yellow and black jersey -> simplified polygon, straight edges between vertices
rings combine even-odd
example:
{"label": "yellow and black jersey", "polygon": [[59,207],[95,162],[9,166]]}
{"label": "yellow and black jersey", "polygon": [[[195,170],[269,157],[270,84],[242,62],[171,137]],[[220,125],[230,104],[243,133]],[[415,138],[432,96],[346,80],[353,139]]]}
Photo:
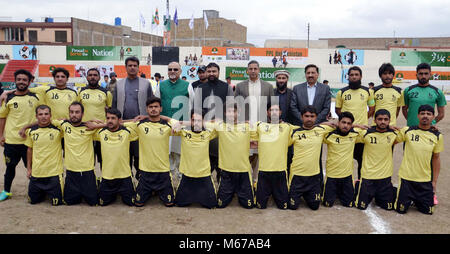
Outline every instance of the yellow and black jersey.
{"label": "yellow and black jersey", "polygon": [[380,132],[376,130],[376,126],[362,132],[362,143],[364,143],[363,162],[362,161],[361,177],[365,179],[375,180],[387,178],[393,176],[393,161],[392,146],[396,143],[402,142],[400,137],[397,131],[391,130],[384,132]]}
{"label": "yellow and black jersey", "polygon": [[444,149],[444,143],[443,136],[440,132],[431,130],[423,130],[416,126],[412,127],[405,127],[399,132],[400,138],[404,143],[404,156],[399,171],[400,178],[410,181],[421,182],[428,182],[432,181],[432,168],[431,164],[433,153],[441,153]]}
{"label": "yellow and black jersey", "polygon": [[64,145],[65,155],[64,164],[67,170],[75,172],[84,172],[89,171],[94,169],[94,160],[93,137],[96,132],[95,130],[87,130],[86,124],[82,123],[78,126],[74,126],[68,121],[55,120],[51,123],[58,127],[63,131]]}
{"label": "yellow and black jersey", "polygon": [[32,158],[32,176],[39,178],[57,176],[63,174],[62,148],[61,146],[62,132],[59,128],[51,124],[46,127],[39,127],[37,124],[26,131],[27,136],[25,145],[33,149]]}
{"label": "yellow and black jersey", "polygon": [[100,141],[101,145],[102,163],[102,178],[109,180],[126,178],[131,176],[130,159],[130,142],[138,139],[137,135],[135,131],[130,128],[121,125],[117,131],[111,131],[107,128],[99,129],[94,136],[94,140]]}
{"label": "yellow and black jersey", "polygon": [[4,130],[5,142],[9,144],[24,144],[26,140],[19,136],[19,131],[25,126],[31,124],[36,121],[35,115],[35,111],[36,107],[43,103],[37,94],[29,92],[25,95],[16,95],[12,93],[8,95],[6,101],[4,101],[0,109],[0,118],[6,118],[5,128]]}
{"label": "yellow and black jersey", "polygon": [[47,106],[51,107],[52,119],[59,120],[69,119],[69,108],[70,104],[78,100],[78,95],[76,91],[72,89],[68,88],[60,89],[56,87],[40,86],[41,87],[30,88],[30,91],[37,93],[41,97]]}
{"label": "yellow and black jersey", "polygon": [[[397,108],[404,106],[403,94],[401,88],[396,86],[389,87],[389,88],[382,85],[373,88],[375,104],[375,112],[381,109],[385,109],[389,111],[391,116],[390,119],[390,125],[395,126],[397,117]],[[375,123],[372,124],[375,125]]]}
{"label": "yellow and black jersey", "polygon": [[127,123],[127,126],[135,130],[139,138],[139,169],[143,171],[157,173],[170,171],[169,152],[169,139],[172,134],[172,129],[171,124],[163,120],[157,122],[153,122],[147,119],[139,122],[131,123]]}
{"label": "yellow and black jersey", "polygon": [[366,87],[362,87],[358,89],[350,89],[348,86],[340,90],[339,90],[336,96],[336,108],[340,108],[342,113],[347,111],[352,113],[355,119],[354,123],[359,124],[368,125],[368,113],[367,106],[371,107],[376,105],[375,104],[372,90]]}
{"label": "yellow and black jersey", "polygon": [[257,139],[256,130],[251,130],[248,123],[229,124],[224,122],[214,124],[216,129],[219,141],[219,168],[231,172],[251,172],[251,167],[249,159],[250,141]]}
{"label": "yellow and black jersey", "polygon": [[294,175],[301,176],[311,176],[319,174],[320,170],[319,163],[321,150],[324,136],[333,130],[334,128],[324,125],[318,125],[309,130],[302,127],[293,130],[291,137],[290,143],[293,144],[294,153],[292,162],[291,167],[290,179],[292,179]]}
{"label": "yellow and black jersey", "polygon": [[355,144],[359,141],[360,137],[360,131],[362,130],[352,128],[347,134],[348,135],[343,135],[336,129],[327,134],[322,141],[327,145],[326,173],[326,177],[337,178],[344,178],[352,175],[354,167],[353,164],[353,153]]}
{"label": "yellow and black jersey", "polygon": [[107,120],[106,119],[105,107],[112,107],[112,96],[111,92],[101,87],[95,88],[84,87],[80,89],[78,96],[78,100],[84,105],[85,111],[82,121],[85,122],[90,120],[97,119],[103,121]]}
{"label": "yellow and black jersey", "polygon": [[180,165],[179,169],[181,173],[189,177],[199,178],[206,177],[211,175],[210,163],[209,158],[209,141],[217,137],[217,133],[214,129],[208,126],[199,132],[190,131],[190,127],[184,127],[173,135],[181,136],[181,152]]}
{"label": "yellow and black jersey", "polygon": [[284,171],[287,169],[287,151],[289,144],[290,137],[294,128],[293,126],[287,123],[272,124],[272,123],[259,122],[256,127],[256,136],[258,143],[259,171],[269,172],[273,172]]}

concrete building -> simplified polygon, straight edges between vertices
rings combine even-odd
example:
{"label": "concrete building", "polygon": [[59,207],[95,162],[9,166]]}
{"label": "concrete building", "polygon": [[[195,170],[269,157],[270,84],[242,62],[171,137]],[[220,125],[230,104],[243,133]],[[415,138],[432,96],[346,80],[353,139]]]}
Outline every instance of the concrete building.
{"label": "concrete building", "polygon": [[204,10],[203,14],[207,16],[209,26],[205,31],[205,22],[204,17],[198,18],[194,18],[194,27],[191,31],[189,24],[192,19],[179,19],[177,27],[171,20],[171,46],[194,47],[208,46],[229,47],[254,47],[254,45],[247,43],[247,27],[237,23],[236,20],[231,20],[220,17],[218,11],[212,10]]}
{"label": "concrete building", "polygon": [[51,19],[46,19],[46,22],[0,22],[0,45],[22,44],[43,45],[56,45],[109,46],[161,46],[163,43],[163,37],[134,31],[130,27],[122,25],[114,25],[104,24],[75,18],[71,17],[69,22],[55,22]]}

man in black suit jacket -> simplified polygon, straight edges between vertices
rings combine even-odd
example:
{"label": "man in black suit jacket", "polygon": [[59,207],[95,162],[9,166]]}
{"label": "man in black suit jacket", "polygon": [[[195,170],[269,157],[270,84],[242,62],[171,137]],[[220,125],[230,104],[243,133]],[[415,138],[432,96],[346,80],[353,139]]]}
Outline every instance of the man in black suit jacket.
{"label": "man in black suit jacket", "polygon": [[300,84],[296,85],[293,89],[293,94],[290,106],[292,112],[295,120],[295,125],[301,125],[302,123],[300,115],[301,110],[307,106],[311,105],[316,108],[318,114],[316,124],[322,123],[327,121],[327,116],[330,111],[331,103],[331,96],[330,87],[321,83],[317,82],[319,75],[319,69],[316,65],[310,64],[305,67],[305,74],[307,82]]}
{"label": "man in black suit jacket", "polygon": [[289,71],[283,70],[279,70],[274,72],[274,74],[276,81],[276,87],[274,90],[274,96],[278,96],[279,98],[279,102],[280,108],[282,111],[281,120],[288,123],[294,123],[294,117],[291,111],[290,106],[293,93],[292,89],[288,88],[287,86],[290,75]]}

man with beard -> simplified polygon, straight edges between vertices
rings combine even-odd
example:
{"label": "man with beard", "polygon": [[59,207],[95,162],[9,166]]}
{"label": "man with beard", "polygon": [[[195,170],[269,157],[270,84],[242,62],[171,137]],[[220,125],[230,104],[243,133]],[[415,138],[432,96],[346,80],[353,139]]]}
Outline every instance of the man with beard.
{"label": "man with beard", "polygon": [[337,197],[343,206],[348,207],[353,207],[354,192],[353,179],[353,152],[355,144],[360,136],[359,132],[353,128],[354,116],[349,112],[342,112],[339,116],[339,120],[337,124],[337,128],[325,136],[323,141],[327,146],[326,175],[326,181],[323,194],[323,205],[327,207],[332,207]]}
{"label": "man with beard", "polygon": [[418,112],[418,116],[419,122],[418,126],[406,127],[399,131],[401,139],[404,143],[404,156],[399,171],[399,186],[395,203],[393,208],[399,213],[406,213],[412,202],[413,202],[420,212],[426,214],[432,215],[436,203],[433,199],[433,195],[436,195],[436,190],[437,182],[440,170],[440,154],[444,149],[444,138],[442,134],[432,127],[432,122],[435,116],[435,112],[432,106],[426,104],[419,107]]}
{"label": "man with beard", "polygon": [[[83,116],[82,122],[86,122],[92,120],[99,120],[103,122],[106,120],[106,110],[112,106],[112,96],[111,92],[103,88],[99,85],[100,77],[100,73],[97,68],[92,68],[87,71],[87,77],[88,85],[84,87],[79,91],[78,100],[84,107],[86,112]],[[98,162],[101,163],[101,153],[100,142],[94,142],[94,150],[97,157]]]}
{"label": "man with beard", "polygon": [[203,66],[199,66],[197,72],[199,78],[200,79],[192,83],[192,86],[194,90],[202,84],[208,82],[208,77],[206,71],[206,66],[202,65]]}
{"label": "man with beard", "polygon": [[136,132],[131,128],[120,125],[121,113],[119,110],[111,108],[106,111],[106,121],[107,127],[98,130],[94,136],[95,140],[100,141],[101,145],[101,151],[105,161],[101,164],[102,178],[99,188],[99,203],[101,206],[105,206],[115,201],[118,194],[122,197],[122,202],[129,206],[134,206],[135,191],[132,179],[132,174],[130,164],[130,143],[138,138]]}
{"label": "man with beard", "polygon": [[[94,149],[92,145],[95,131],[88,129],[91,123],[84,123],[82,120],[84,113],[84,106],[79,102],[74,102],[68,107],[69,115],[69,120],[54,120],[50,123],[63,132],[64,144],[64,164],[66,168],[66,175],[64,187],[64,202],[68,205],[80,204],[83,198],[89,205],[94,206],[98,204],[98,199],[96,177],[94,171]],[[26,126],[20,132],[24,133],[26,129],[30,128],[38,123]]]}
{"label": "man with beard", "polygon": [[359,186],[358,194],[355,200],[355,206],[364,211],[369,205],[373,197],[377,205],[386,210],[392,210],[395,199],[395,190],[392,184],[391,179],[393,172],[393,145],[401,141],[398,131],[393,130],[389,128],[391,115],[389,111],[385,109],[376,110],[374,121],[376,125],[367,130],[361,131],[362,142],[365,146],[363,156],[363,161],[361,173],[361,180]]}
{"label": "man with beard", "polygon": [[[175,135],[181,136],[181,152],[180,171],[182,175],[180,182],[178,186],[175,198],[175,205],[182,207],[187,206],[193,203],[198,203],[207,208],[211,209],[217,207],[217,199],[213,179],[212,181],[209,157],[209,142],[217,136],[217,132],[213,129],[204,126],[204,111],[193,109],[192,108],[190,126],[184,127],[180,129],[176,127],[174,131]],[[172,124],[175,121],[171,120]]]}
{"label": "man with beard", "polygon": [[29,87],[31,81],[32,75],[28,70],[20,69],[14,73],[15,84],[17,89],[13,93],[8,95],[6,100],[2,104],[0,111],[0,143],[4,148],[4,153],[6,165],[6,171],[4,177],[4,189],[0,194],[0,202],[11,197],[11,186],[14,178],[15,178],[16,167],[21,159],[26,167],[27,159],[27,148],[24,143],[26,142],[19,134],[19,130],[26,125],[35,121],[35,108],[42,103],[37,95],[29,91],[28,87]]}
{"label": "man with beard", "polygon": [[407,126],[415,126],[419,124],[419,119],[417,118],[418,112],[418,108],[422,105],[427,104],[434,108],[437,106],[438,114],[431,124],[434,125],[443,119],[445,115],[445,107],[447,104],[445,97],[442,91],[429,83],[431,76],[431,66],[426,63],[421,63],[416,67],[417,78],[419,83],[415,85],[408,87],[404,90],[404,105],[402,109],[403,114],[407,121]]}
{"label": "man with beard", "polygon": [[[352,113],[355,119],[354,124],[363,125],[368,125],[368,118],[373,115],[375,103],[373,96],[373,91],[368,88],[361,85],[362,71],[359,67],[353,66],[348,70],[349,82],[349,86],[345,87],[338,91],[336,98],[336,114],[338,115],[342,112],[346,111]],[[358,179],[360,179],[362,160],[364,145],[362,144],[355,144],[354,157],[358,163]],[[370,110],[366,110],[368,106]]]}
{"label": "man with beard", "polygon": [[[194,108],[201,107],[205,112],[207,120],[218,119],[224,119],[223,114],[225,111],[226,101],[228,96],[234,97],[234,93],[232,87],[217,78],[219,78],[220,67],[215,63],[210,63],[206,66],[206,70],[208,81],[198,86],[195,90],[195,95],[193,105]],[[218,139],[216,138],[211,140],[209,149],[210,155],[211,169],[212,171],[216,170],[216,177],[219,181],[220,174],[220,170],[218,166]]]}
{"label": "man with beard", "polygon": [[[404,105],[402,93],[401,88],[393,85],[392,83],[395,72],[394,66],[389,63],[383,63],[379,69],[379,77],[381,78],[382,84],[373,88],[375,104],[375,108],[374,111],[376,112],[381,109],[385,109],[389,111],[390,115],[390,124],[388,125],[394,126],[396,125],[396,121],[400,111],[400,108]],[[374,126],[375,124],[375,120],[372,124]]]}
{"label": "man with beard", "polygon": [[[67,83],[69,79],[69,73],[66,69],[62,68],[57,68],[52,71],[52,75],[56,86],[41,86],[30,88],[28,89],[32,92],[39,95],[39,97],[45,102],[43,103],[50,107],[52,111],[52,118],[61,120],[70,118],[67,109],[72,102],[77,101],[78,95],[76,91],[67,87]],[[4,100],[8,94],[14,92],[14,89],[5,93],[0,99],[0,102]]]}

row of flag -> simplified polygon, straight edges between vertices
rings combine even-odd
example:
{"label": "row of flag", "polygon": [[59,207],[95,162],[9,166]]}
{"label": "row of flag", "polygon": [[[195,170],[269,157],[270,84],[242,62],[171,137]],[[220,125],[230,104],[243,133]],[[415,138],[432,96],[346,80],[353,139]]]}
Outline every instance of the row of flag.
{"label": "row of flag", "polygon": [[[160,24],[158,8],[157,7],[154,15],[152,15],[152,23],[151,21],[152,26],[152,30],[156,29]],[[165,14],[164,17],[164,23],[165,31],[170,31],[171,29],[170,24],[171,24],[170,20],[170,16],[168,17],[167,18]],[[145,24],[146,24],[144,16],[140,12],[140,23],[145,29]],[[178,17],[177,10],[176,8],[173,20],[175,25],[178,26]],[[193,14],[189,23],[189,27],[192,31],[194,28],[194,16]],[[206,15],[204,15],[204,21],[206,29],[208,29],[209,25],[208,19]]]}

